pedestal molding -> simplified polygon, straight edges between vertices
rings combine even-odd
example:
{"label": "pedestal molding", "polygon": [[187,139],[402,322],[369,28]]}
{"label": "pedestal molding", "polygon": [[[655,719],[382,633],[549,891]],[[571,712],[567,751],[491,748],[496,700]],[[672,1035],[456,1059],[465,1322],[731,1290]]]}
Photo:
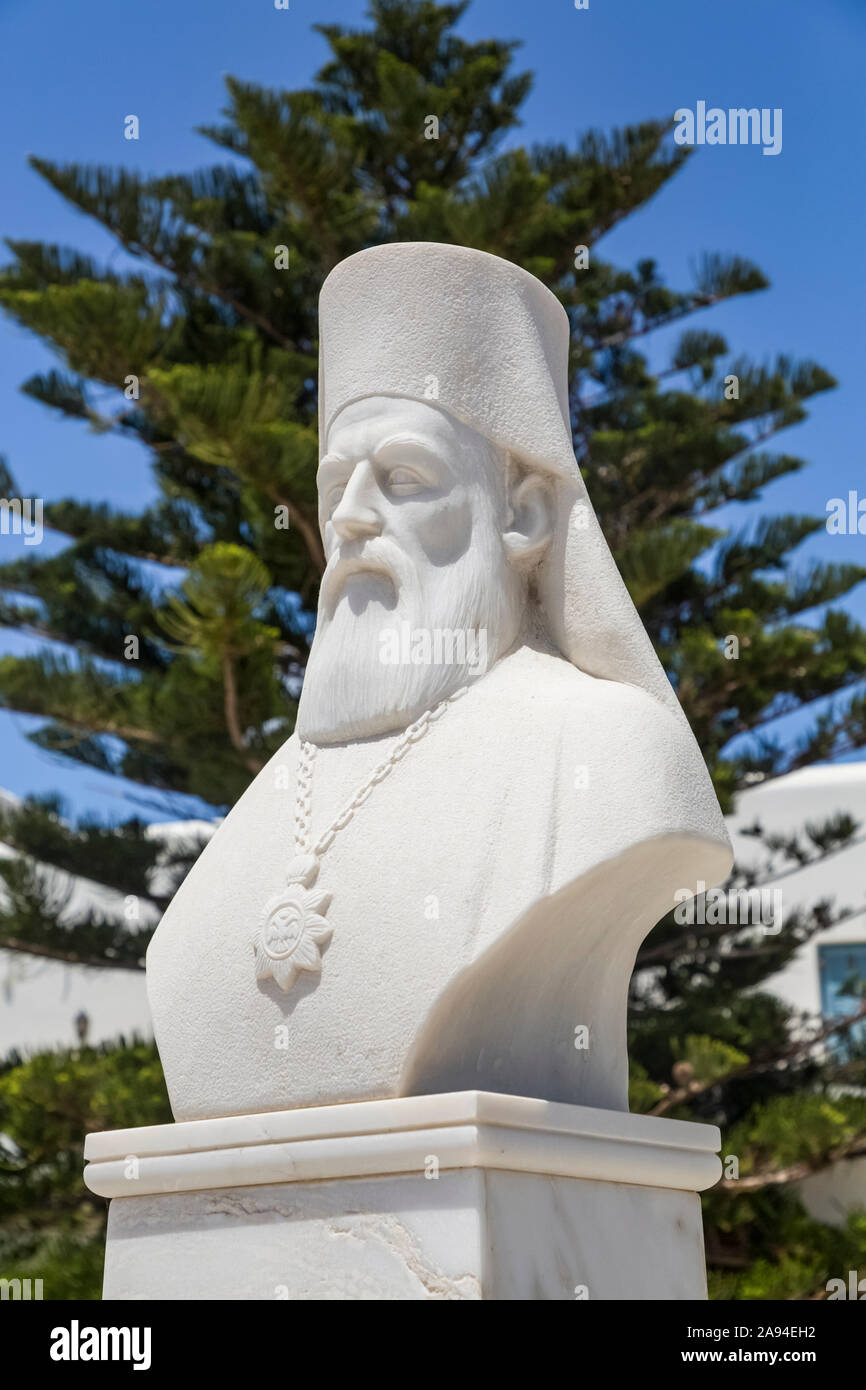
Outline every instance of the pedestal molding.
{"label": "pedestal molding", "polygon": [[418,1173],[435,1157],[439,1169],[485,1168],[693,1191],[711,1187],[721,1175],[719,1130],[713,1126],[490,1093],[469,1091],[195,1121],[93,1134],[87,1137],[85,1183],[98,1196],[121,1198],[232,1187]]}

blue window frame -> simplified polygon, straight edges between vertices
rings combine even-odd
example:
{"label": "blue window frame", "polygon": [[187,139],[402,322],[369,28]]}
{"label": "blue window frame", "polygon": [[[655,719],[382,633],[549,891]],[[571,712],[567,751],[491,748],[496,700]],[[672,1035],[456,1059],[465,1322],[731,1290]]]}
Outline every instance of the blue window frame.
{"label": "blue window frame", "polygon": [[[859,1012],[866,997],[866,942],[818,946],[821,1010],[825,1020],[838,1019]],[[866,1019],[860,1021],[849,1033],[832,1040],[833,1050],[845,1055],[853,1043],[859,1050],[866,1047]]]}

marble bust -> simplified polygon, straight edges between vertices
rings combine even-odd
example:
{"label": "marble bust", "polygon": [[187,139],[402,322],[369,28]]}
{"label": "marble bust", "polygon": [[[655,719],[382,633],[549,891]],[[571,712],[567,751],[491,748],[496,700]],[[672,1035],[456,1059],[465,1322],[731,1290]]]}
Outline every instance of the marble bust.
{"label": "marble bust", "polygon": [[732,861],[726,830],[699,750],[614,563],[590,504],[572,449],[567,383],[569,321],[554,295],[524,270],[484,252],[433,243],[398,243],[361,252],[334,268],[320,299],[320,411],[319,520],[327,561],[296,731],[233,808],[177,893],[147,952],[148,993],[176,1120],[475,1089],[611,1109],[627,1109],[626,992],[637,947],[684,889],[723,880]]}

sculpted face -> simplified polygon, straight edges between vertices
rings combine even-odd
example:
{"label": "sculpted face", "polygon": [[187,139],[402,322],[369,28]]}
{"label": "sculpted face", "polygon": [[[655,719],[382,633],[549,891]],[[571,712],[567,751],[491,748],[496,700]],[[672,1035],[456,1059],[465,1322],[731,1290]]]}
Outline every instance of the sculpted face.
{"label": "sculpted face", "polygon": [[447,695],[481,674],[517,640],[526,599],[526,570],[536,561],[549,537],[550,517],[542,480],[509,478],[506,460],[490,441],[429,403],[390,397],[369,397],[345,407],[331,424],[318,474],[319,520],[328,562],[321,589],[317,628],[300,703],[298,730],[313,742],[341,741],[399,730]]}

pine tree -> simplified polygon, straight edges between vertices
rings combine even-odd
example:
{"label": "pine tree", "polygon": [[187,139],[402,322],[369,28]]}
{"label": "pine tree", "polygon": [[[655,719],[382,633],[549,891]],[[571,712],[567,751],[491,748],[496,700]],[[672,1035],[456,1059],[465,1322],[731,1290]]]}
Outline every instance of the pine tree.
{"label": "pine tree", "polygon": [[[479,247],[523,265],[553,288],[570,315],[574,445],[606,536],[700,742],[726,810],[738,788],[866,744],[866,698],[838,698],[831,714],[813,712],[827,696],[845,697],[866,672],[866,633],[834,603],[866,576],[854,565],[796,565],[796,551],[824,519],[783,514],[725,535],[712,519],[721,504],[755,502],[772,482],[803,467],[802,459],[766,447],[805,416],[807,400],[836,384],[815,362],[750,363],[717,333],[684,325],[695,312],[768,286],[761,270],[737,256],[705,255],[691,288],[671,290],[648,259],[629,271],[605,262],[597,247],[604,235],[663,188],[688,156],[662,119],[565,144],[520,145],[515,132],[532,77],[513,71],[515,43],[465,41],[456,30],[467,5],[418,0],[372,0],[365,29],[320,25],[331,55],[308,90],[275,92],[230,78],[223,124],[203,128],[225,161],[192,174],[147,178],[127,170],[31,162],[64,199],[105,226],[141,269],[120,274],[66,247],[10,241],[11,262],[0,272],[0,306],[55,349],[59,367],[24,383],[28,395],[97,431],[137,439],[150,456],[159,501],[135,514],[64,498],[46,505],[45,522],[68,542],[59,555],[12,560],[0,567],[0,623],[44,640],[38,656],[0,658],[0,703],[41,720],[32,741],[62,758],[137,782],[152,795],[195,794],[220,814],[291,732],[323,562],[315,508],[317,292],[331,267],[364,246],[397,240],[443,240]],[[708,1251],[719,1297],[810,1296],[844,1255],[849,1267],[866,1266],[866,1229],[832,1232],[806,1220],[790,1185],[799,1173],[866,1147],[866,1123],[858,1097],[829,1099],[841,1063],[793,1048],[785,1008],[758,989],[835,910],[820,903],[756,946],[736,931],[685,932],[669,917],[644,944],[633,992],[634,1107],[722,1122],[742,1175],[707,1199]],[[141,969],[148,931],[96,916],[72,923],[41,865],[86,876],[138,898],[155,917],[200,847],[179,845],[170,859],[137,818],[118,826],[69,819],[58,800],[33,798],[0,812],[0,836],[19,856],[0,865],[7,893],[0,914],[0,947],[88,963]],[[776,867],[853,842],[859,828],[843,818],[795,845],[767,845]],[[641,339],[682,320],[684,328],[665,368],[652,370]],[[793,743],[773,735],[777,719],[794,710],[813,711],[810,730]],[[862,1082],[863,1063],[850,1048],[843,1069],[848,1087]],[[144,564],[186,574],[155,591]],[[20,495],[7,471],[0,492]]]}

